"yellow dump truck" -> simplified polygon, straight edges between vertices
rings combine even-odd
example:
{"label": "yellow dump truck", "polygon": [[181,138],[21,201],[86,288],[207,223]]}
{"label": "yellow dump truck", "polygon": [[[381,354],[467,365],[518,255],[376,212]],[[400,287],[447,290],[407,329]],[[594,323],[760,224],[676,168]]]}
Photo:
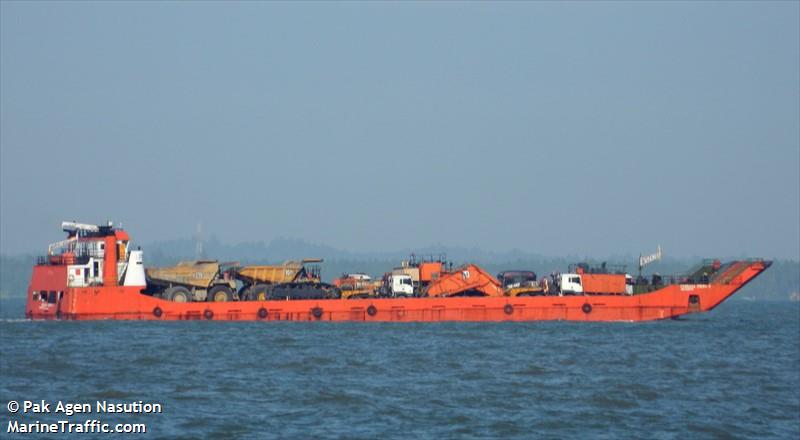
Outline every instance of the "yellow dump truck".
{"label": "yellow dump truck", "polygon": [[243,284],[239,294],[240,299],[261,301],[271,299],[316,299],[341,298],[341,291],[335,286],[321,282],[319,265],[309,265],[309,263],[321,263],[323,259],[304,259],[300,261],[288,261],[280,265],[243,266],[236,269],[233,273],[235,278]]}
{"label": "yellow dump truck", "polygon": [[233,301],[237,285],[230,268],[235,266],[235,263],[227,263],[221,264],[215,260],[179,262],[176,266],[160,268],[149,268],[145,270],[148,288],[155,289],[153,293],[165,299],[177,302],[204,301]]}

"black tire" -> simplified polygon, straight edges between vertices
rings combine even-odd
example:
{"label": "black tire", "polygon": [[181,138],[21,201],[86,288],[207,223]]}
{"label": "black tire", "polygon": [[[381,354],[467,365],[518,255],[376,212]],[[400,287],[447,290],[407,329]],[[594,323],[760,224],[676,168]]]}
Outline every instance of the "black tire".
{"label": "black tire", "polygon": [[164,298],[170,301],[184,303],[192,301],[192,295],[190,291],[185,287],[181,286],[174,286],[167,289],[164,293]]}
{"label": "black tire", "polygon": [[266,319],[268,316],[268,311],[264,308],[263,307],[258,310],[257,315],[259,319]]}
{"label": "black tire", "polygon": [[205,319],[208,320],[212,320],[214,316],[214,312],[212,310],[208,309],[206,309],[203,314]]}
{"label": "black tire", "polygon": [[591,304],[587,303],[586,303],[582,305],[582,310],[585,314],[589,314],[592,312],[592,308]]}
{"label": "black tire", "polygon": [[217,285],[209,289],[207,295],[206,301],[211,302],[228,302],[233,300],[233,291],[228,286],[222,285]]}
{"label": "black tire", "polygon": [[370,316],[375,316],[377,313],[377,309],[374,305],[370,305],[367,309],[367,314]]}
{"label": "black tire", "polygon": [[256,284],[248,289],[247,299],[251,301],[265,301],[270,299],[271,291],[271,286],[264,284]]}
{"label": "black tire", "polygon": [[311,309],[311,313],[314,318],[318,320],[322,317],[323,313],[323,309],[319,307],[315,307]]}
{"label": "black tire", "polygon": [[505,314],[509,315],[513,314],[514,310],[514,307],[510,304],[506,304],[503,309]]}
{"label": "black tire", "polygon": [[156,318],[160,318],[163,314],[163,312],[161,308],[157,306],[153,309],[153,314]]}

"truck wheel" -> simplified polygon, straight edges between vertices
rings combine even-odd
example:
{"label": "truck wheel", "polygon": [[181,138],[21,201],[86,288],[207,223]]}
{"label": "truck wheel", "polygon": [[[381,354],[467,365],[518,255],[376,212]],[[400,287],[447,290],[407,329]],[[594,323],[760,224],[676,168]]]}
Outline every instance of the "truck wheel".
{"label": "truck wheel", "polygon": [[188,289],[182,286],[175,286],[167,289],[164,293],[164,298],[170,301],[182,303],[191,302],[192,296]]}
{"label": "truck wheel", "polygon": [[252,286],[249,290],[249,300],[256,301],[266,301],[269,297],[270,290],[270,286],[265,284],[259,284]]}
{"label": "truck wheel", "polygon": [[212,302],[224,302],[233,300],[233,293],[231,289],[227,286],[222,285],[218,285],[211,288],[208,292],[207,297],[207,301]]}

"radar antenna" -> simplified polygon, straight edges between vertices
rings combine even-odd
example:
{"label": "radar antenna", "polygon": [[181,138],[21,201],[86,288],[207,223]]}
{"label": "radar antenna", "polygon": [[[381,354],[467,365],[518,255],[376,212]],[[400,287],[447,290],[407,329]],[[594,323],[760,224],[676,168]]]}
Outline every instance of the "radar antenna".
{"label": "radar antenna", "polygon": [[198,222],[196,233],[194,237],[195,241],[195,253],[196,253],[195,257],[197,261],[205,260],[204,241],[202,231],[202,224]]}

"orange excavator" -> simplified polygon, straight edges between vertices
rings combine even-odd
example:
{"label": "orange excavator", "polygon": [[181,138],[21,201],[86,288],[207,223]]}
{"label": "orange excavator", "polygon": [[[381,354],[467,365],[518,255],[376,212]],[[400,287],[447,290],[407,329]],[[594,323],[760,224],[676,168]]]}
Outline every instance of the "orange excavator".
{"label": "orange excavator", "polygon": [[504,296],[504,291],[502,285],[496,278],[478,266],[473,264],[468,264],[457,269],[451,272],[442,272],[439,277],[431,282],[426,288],[425,293],[430,297],[474,296]]}

